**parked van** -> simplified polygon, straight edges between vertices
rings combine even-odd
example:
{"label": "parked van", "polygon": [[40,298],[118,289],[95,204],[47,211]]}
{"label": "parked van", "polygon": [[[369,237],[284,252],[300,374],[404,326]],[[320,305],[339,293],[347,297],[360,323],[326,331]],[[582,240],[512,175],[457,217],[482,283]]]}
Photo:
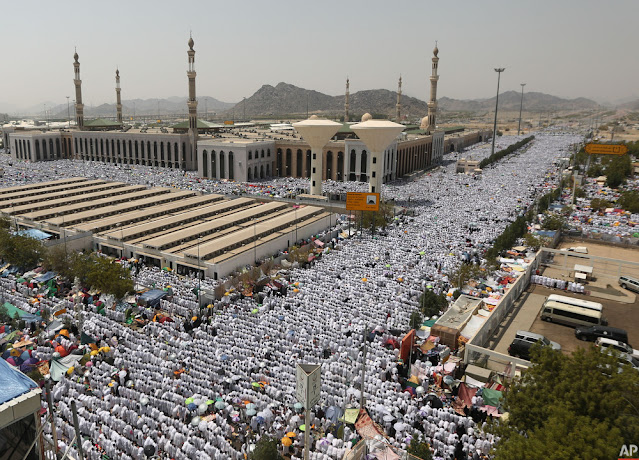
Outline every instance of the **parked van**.
{"label": "parked van", "polygon": [[575,327],[582,326],[607,325],[607,319],[602,316],[602,312],[593,309],[565,304],[549,300],[544,303],[541,314],[541,319],[550,322],[555,322]]}
{"label": "parked van", "polygon": [[639,292],[639,280],[626,276],[621,276],[618,281],[620,286],[625,289],[627,289],[635,292]]}

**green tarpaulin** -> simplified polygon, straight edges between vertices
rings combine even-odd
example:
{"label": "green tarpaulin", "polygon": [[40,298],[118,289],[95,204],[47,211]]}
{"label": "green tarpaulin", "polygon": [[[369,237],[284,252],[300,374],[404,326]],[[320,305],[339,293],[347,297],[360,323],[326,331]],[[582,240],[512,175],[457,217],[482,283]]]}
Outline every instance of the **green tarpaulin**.
{"label": "green tarpaulin", "polygon": [[485,404],[497,407],[500,405],[500,401],[502,397],[502,392],[500,391],[485,388],[483,391],[482,396]]}
{"label": "green tarpaulin", "polygon": [[7,310],[11,318],[14,318],[16,312],[21,318],[23,317],[31,314],[13,305],[8,302],[4,302],[4,306]]}

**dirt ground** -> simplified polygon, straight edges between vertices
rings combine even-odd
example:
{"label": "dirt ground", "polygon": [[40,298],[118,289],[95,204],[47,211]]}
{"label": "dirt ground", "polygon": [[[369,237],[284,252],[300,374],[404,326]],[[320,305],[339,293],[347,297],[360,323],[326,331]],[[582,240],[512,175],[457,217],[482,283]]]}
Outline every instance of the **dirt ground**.
{"label": "dirt ground", "polygon": [[586,246],[588,249],[588,255],[592,255],[600,257],[604,257],[617,259],[634,262],[639,262],[639,247],[635,248],[630,247],[628,248],[612,245],[602,244],[590,239],[568,238],[562,238],[562,239],[556,249],[568,248],[578,246]]}
{"label": "dirt ground", "polygon": [[[579,294],[565,293],[559,290],[546,288],[539,285],[531,285],[528,290],[533,293],[543,295],[558,294],[600,302],[603,306],[603,316],[607,318],[610,326],[627,330],[630,344],[634,346],[639,346],[639,300],[635,300],[633,304],[615,302],[610,300],[580,296]],[[558,342],[562,347],[562,352],[569,353],[574,351],[579,347],[587,347],[589,343],[578,340],[575,336],[573,327],[550,323],[543,321],[537,316],[530,331],[545,335],[550,340]]]}

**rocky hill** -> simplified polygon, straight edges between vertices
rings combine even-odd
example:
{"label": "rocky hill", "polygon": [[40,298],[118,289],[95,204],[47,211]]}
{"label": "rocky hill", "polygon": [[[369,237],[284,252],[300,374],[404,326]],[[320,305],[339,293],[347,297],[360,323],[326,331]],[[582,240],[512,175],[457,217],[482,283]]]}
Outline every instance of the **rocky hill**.
{"label": "rocky hill", "polygon": [[[344,96],[330,96],[317,91],[304,89],[281,81],[277,86],[264,85],[253,95],[226,112],[229,116],[234,110],[236,119],[241,114],[246,113],[247,118],[291,115],[311,113],[318,113],[329,116],[341,116],[344,111]],[[372,114],[394,117],[397,93],[384,89],[357,91],[350,95],[350,113],[355,116],[368,112]],[[536,92],[524,93],[525,107],[527,111],[576,111],[600,107],[597,103],[586,98],[564,99],[554,96]],[[483,113],[494,110],[495,98],[470,100],[460,100],[444,97],[439,99],[439,111]],[[425,101],[403,95],[401,101],[403,114],[415,117],[424,116],[427,112],[427,105]],[[499,110],[519,110],[521,94],[515,91],[507,91],[499,95]]]}
{"label": "rocky hill", "polygon": [[[137,116],[146,116],[157,117],[158,113],[158,99],[135,99],[131,100],[122,100],[124,115],[136,113]],[[179,114],[186,114],[188,110],[186,102],[188,97],[170,97],[163,99],[159,99],[159,112],[160,116]],[[220,113],[234,106],[236,104],[223,102],[208,96],[198,97],[198,113],[204,113],[206,109],[211,116],[215,113]],[[111,104],[102,104],[98,106],[92,107],[85,104],[84,113],[86,118],[103,117],[114,117],[116,113],[115,103]],[[66,119],[67,115],[67,103],[54,106],[52,109],[53,118],[59,118]],[[70,106],[71,117],[73,117],[73,105]]]}
{"label": "rocky hill", "polygon": [[[539,92],[524,92],[524,105],[526,111],[575,111],[593,109],[601,107],[596,102],[585,98],[565,99]],[[464,100],[460,100],[443,97],[439,101],[439,108],[444,111],[483,112],[487,112],[494,111],[495,105],[495,97],[487,99]],[[521,97],[521,93],[514,91],[507,91],[499,94],[499,110],[510,111],[518,111],[520,106]]]}

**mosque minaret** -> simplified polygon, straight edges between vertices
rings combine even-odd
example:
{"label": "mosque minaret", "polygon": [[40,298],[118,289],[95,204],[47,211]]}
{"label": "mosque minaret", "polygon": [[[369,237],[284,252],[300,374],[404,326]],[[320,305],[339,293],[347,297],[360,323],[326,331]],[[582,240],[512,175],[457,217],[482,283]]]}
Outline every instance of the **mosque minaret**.
{"label": "mosque minaret", "polygon": [[347,123],[350,121],[349,118],[349,94],[350,96],[349,89],[349,80],[347,76],[346,84],[345,101],[345,106],[344,104],[345,111],[344,122]]}
{"label": "mosque minaret", "polygon": [[121,96],[120,91],[121,93],[120,82],[119,69],[116,69],[116,102],[117,118],[117,122],[121,124],[123,123],[122,110]]}
{"label": "mosque minaret", "polygon": [[187,51],[188,57],[188,69],[187,74],[189,82],[189,97],[187,102],[189,114],[189,136],[191,144],[191,152],[197,152],[197,141],[198,137],[197,124],[197,110],[196,89],[195,84],[196,72],[194,66],[194,60],[195,52],[193,48],[194,44],[192,37],[190,37],[188,42],[189,50]]}
{"label": "mosque minaret", "polygon": [[437,43],[433,51],[432,66],[432,74],[430,78],[431,85],[430,92],[430,99],[427,105],[428,107],[428,122],[427,131],[432,134],[436,128],[437,97],[437,83],[439,78],[438,73],[438,49]]}
{"label": "mosque minaret", "polygon": [[84,127],[84,119],[83,110],[84,106],[82,102],[82,97],[80,72],[80,68],[79,57],[77,51],[74,54],[74,74],[75,96],[76,125],[79,130],[82,130]]}
{"label": "mosque minaret", "polygon": [[397,97],[396,110],[396,121],[399,123],[401,115],[401,105],[402,85],[402,79],[400,74],[398,85]]}

